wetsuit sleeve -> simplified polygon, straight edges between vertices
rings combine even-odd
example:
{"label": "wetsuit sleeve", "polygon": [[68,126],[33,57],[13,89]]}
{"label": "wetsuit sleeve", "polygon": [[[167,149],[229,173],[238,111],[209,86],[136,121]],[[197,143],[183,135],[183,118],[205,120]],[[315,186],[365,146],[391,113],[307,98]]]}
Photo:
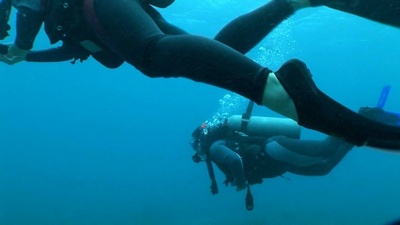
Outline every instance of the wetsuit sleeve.
{"label": "wetsuit sleeve", "polygon": [[209,153],[212,161],[217,164],[219,168],[224,168],[231,173],[233,177],[235,182],[237,185],[241,185],[245,183],[246,181],[244,173],[244,169],[242,161],[240,156],[232,150],[230,149],[226,146],[226,142],[222,140],[218,140],[213,143],[210,148],[210,152]]}
{"label": "wetsuit sleeve", "polygon": [[354,146],[340,139],[330,136],[320,141],[294,139],[282,136],[271,138],[266,147],[266,153],[274,159],[288,165],[288,172],[303,175],[324,175],[330,172]]}
{"label": "wetsuit sleeve", "polygon": [[82,48],[76,47],[72,45],[69,45],[64,42],[62,46],[45,50],[37,51],[32,51],[26,55],[26,61],[29,62],[58,62],[76,59],[85,60],[90,56],[89,52]]}
{"label": "wetsuit sleeve", "polygon": [[17,16],[17,29],[15,43],[17,47],[24,50],[28,50],[32,49],[34,41],[39,31],[44,20],[44,13],[40,11],[35,10],[25,6],[19,6]]}
{"label": "wetsuit sleeve", "polygon": [[[65,42],[62,43],[64,44],[60,47],[37,51],[33,51],[29,52],[26,56],[26,62],[59,62],[73,60],[73,61],[78,60],[83,61],[87,59],[92,55],[94,59],[100,63],[108,68],[116,68],[120,66],[124,63],[124,60],[114,53],[109,51],[102,51],[95,53],[91,53],[85,49],[80,46],[68,44]],[[4,47],[0,46],[0,53],[2,52]]]}

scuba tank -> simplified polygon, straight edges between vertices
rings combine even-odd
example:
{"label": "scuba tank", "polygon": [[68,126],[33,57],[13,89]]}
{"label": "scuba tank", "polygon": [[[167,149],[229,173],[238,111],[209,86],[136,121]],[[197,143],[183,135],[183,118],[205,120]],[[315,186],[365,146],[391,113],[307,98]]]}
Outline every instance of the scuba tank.
{"label": "scuba tank", "polygon": [[255,116],[251,116],[254,105],[254,102],[250,101],[245,112],[241,115],[234,115],[228,118],[228,122],[227,123],[229,128],[234,131],[242,132],[250,136],[265,137],[278,136],[282,135],[287,137],[299,139],[300,138],[301,128],[294,120],[287,118],[267,117]]}
{"label": "scuba tank", "polygon": [[[301,128],[295,121],[287,118],[264,117],[258,116],[251,116],[249,119],[243,120],[242,115],[234,115],[228,118],[228,127],[235,131],[240,131],[250,136],[256,136],[267,137],[283,135],[292,138],[300,139]],[[241,128],[244,121],[248,124],[245,129]]]}

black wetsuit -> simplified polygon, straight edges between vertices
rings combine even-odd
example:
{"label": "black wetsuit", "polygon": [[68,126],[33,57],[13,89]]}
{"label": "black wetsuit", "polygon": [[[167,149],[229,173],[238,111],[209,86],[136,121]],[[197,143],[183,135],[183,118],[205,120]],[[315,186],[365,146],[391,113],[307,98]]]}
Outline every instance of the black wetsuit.
{"label": "black wetsuit", "polygon": [[[35,0],[41,3],[39,10],[33,10],[21,5],[21,12],[17,19],[17,34],[16,46],[25,50],[23,42],[30,48],[43,22],[46,33],[52,44],[62,40],[64,46],[55,51],[51,50],[46,57],[29,53],[25,60],[36,61],[53,58],[58,60],[72,58],[84,60],[91,55],[98,61],[107,67],[116,68],[125,61],[133,66],[149,77],[185,77],[192,80],[205,83],[235,92],[261,105],[268,75],[271,71],[243,55],[260,41],[271,30],[284,19],[291,15],[295,10],[284,0],[275,0],[233,21],[217,35],[216,40],[187,34],[165,22],[157,11],[145,1],[164,1],[158,0]],[[291,60],[286,63],[274,74],[292,99],[295,105],[299,124],[306,127],[339,137],[358,145],[367,145],[400,150],[400,129],[389,127],[365,119],[332,100],[316,87],[305,64],[298,60]],[[18,0],[23,1],[38,3],[33,0]]]}
{"label": "black wetsuit", "polygon": [[[83,60],[91,55],[102,64],[110,68],[116,68],[125,61],[131,64],[145,74],[151,77],[186,77],[193,80],[210,84],[231,90],[260,103],[269,70],[257,64],[242,54],[247,52],[266,36],[271,30],[295,11],[283,0],[274,1],[248,14],[241,16],[226,27],[217,35],[215,39],[232,47],[230,48],[215,41],[198,36],[188,35],[182,30],[166,22],[160,14],[149,4],[143,4],[138,0],[125,1],[121,0],[95,0],[95,7],[96,13],[108,35],[101,41],[88,26],[77,9],[69,13],[69,18],[75,17],[76,12],[81,19],[79,24],[71,25],[58,24],[51,19],[52,14],[47,13],[50,7],[55,7],[57,0],[48,0],[42,12],[31,12],[26,8],[18,9],[28,15],[32,15],[28,24],[28,19],[18,21],[28,26],[21,25],[18,27],[27,27],[36,29],[37,31],[19,32],[16,43],[28,43],[17,45],[25,49],[30,49],[42,22],[44,21],[46,31],[52,43],[63,41],[62,47],[43,51],[35,51],[27,55],[26,61],[49,62],[69,60],[74,58]],[[92,54],[79,43],[84,40],[89,40],[99,46],[103,50]],[[68,7],[72,8],[71,2]],[[83,6],[74,6],[78,8]]]}
{"label": "black wetsuit", "polygon": [[[238,93],[260,104],[262,97],[267,76],[270,70],[255,63],[250,59],[241,55],[246,53],[258,43],[275,27],[294,12],[290,5],[284,0],[276,0],[236,19],[219,32],[214,39],[226,45],[222,45],[209,39],[198,36],[188,35],[182,30],[166,22],[158,12],[150,5],[139,0],[126,1],[122,0],[92,0],[94,4],[95,18],[91,15],[87,19],[88,10],[83,4],[91,4],[90,0],[79,1],[73,0],[44,0],[43,11],[37,12],[21,6],[19,15],[31,15],[23,18],[19,16],[18,23],[24,23],[20,27],[28,27],[28,31],[21,30],[15,42],[23,49],[30,49],[42,22],[45,22],[45,29],[52,43],[63,41],[62,47],[28,54],[25,60],[35,62],[50,62],[74,59],[86,60],[91,54],[97,61],[110,68],[116,68],[126,61],[150,77],[183,77],[221,87]],[[97,52],[92,52],[79,43],[88,39],[102,50]],[[97,18],[101,24],[100,34],[94,22]]]}
{"label": "black wetsuit", "polygon": [[322,5],[345,12],[349,13],[372,20],[378,22],[386,24],[397,27],[400,27],[400,1],[396,0],[373,0],[375,1],[367,0],[309,0],[313,6],[317,6]]}

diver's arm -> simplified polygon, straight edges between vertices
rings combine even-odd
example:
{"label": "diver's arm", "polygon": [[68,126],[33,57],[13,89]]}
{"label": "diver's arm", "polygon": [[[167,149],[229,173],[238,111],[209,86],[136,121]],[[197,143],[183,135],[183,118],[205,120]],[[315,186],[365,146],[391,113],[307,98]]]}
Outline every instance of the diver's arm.
{"label": "diver's arm", "polygon": [[243,190],[246,186],[246,179],[244,173],[244,169],[241,157],[236,153],[230,149],[226,146],[226,142],[223,140],[218,140],[211,145],[209,154],[213,162],[215,162],[219,167],[223,167],[228,169],[232,174],[234,181],[237,186],[237,190]]}
{"label": "diver's arm", "polygon": [[[71,46],[67,44],[63,43],[63,46],[42,50],[28,51],[24,58],[25,61],[30,62],[59,62],[71,60],[75,59],[79,59],[83,60],[87,59],[90,55],[85,49],[78,47]],[[9,45],[0,44],[0,55],[7,55],[9,49]],[[3,61],[7,58],[3,57],[0,60]]]}
{"label": "diver's arm", "polygon": [[[30,62],[59,62],[71,60],[78,60],[78,59],[82,61],[87,59],[91,54],[94,59],[106,67],[112,69],[117,68],[123,64],[124,60],[114,53],[109,51],[102,51],[95,53],[90,53],[85,49],[80,46],[66,44],[64,41],[63,45],[59,47],[43,50],[29,51],[25,57],[25,61]],[[8,45],[0,44],[0,55],[6,55],[9,47]],[[4,56],[3,58],[0,56],[0,61],[4,61]]]}
{"label": "diver's arm", "polygon": [[18,48],[26,51],[32,49],[35,39],[40,30],[41,27],[44,20],[44,13],[40,11],[36,11],[36,10],[25,6],[17,7],[18,11],[17,16],[17,21],[16,28],[17,26],[15,42],[14,43]]}
{"label": "diver's arm", "polygon": [[58,62],[71,60],[75,59],[86,60],[90,55],[90,53],[84,49],[78,46],[69,45],[64,42],[63,41],[63,45],[59,47],[36,51],[30,51],[26,56],[26,61],[29,62]]}
{"label": "diver's arm", "polygon": [[45,14],[43,10],[39,6],[41,1],[31,1],[29,2],[24,2],[19,5],[14,6],[18,9],[17,16],[17,20],[16,37],[14,43],[8,45],[7,54],[0,56],[0,61],[12,65],[25,60],[28,53],[30,49],[32,49],[34,41],[39,31],[44,20]]}

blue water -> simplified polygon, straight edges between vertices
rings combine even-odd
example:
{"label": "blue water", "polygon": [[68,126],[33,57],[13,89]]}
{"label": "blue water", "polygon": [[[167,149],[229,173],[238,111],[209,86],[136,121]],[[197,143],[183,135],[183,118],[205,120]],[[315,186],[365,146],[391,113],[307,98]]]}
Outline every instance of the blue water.
{"label": "blue water", "polygon": [[[263,184],[254,186],[255,211],[246,211],[244,205],[245,192],[235,192],[234,188],[222,186],[223,176],[217,171],[220,193],[213,197],[209,191],[210,181],[204,164],[194,164],[191,159],[192,151],[188,143],[193,128],[220,110],[220,101],[228,91],[183,79],[149,79],[127,64],[116,70],[107,70],[92,60],[72,65],[68,62],[53,64],[22,63],[12,66],[0,64],[0,225],[123,225],[127,224],[150,225],[170,224],[183,225],[220,225],[285,225],[312,224],[323,225],[348,224],[379,225],[400,217],[400,155],[364,147],[354,149],[329,175],[322,177],[304,177],[286,174],[291,180],[280,178],[265,180]],[[285,60],[295,57],[307,62],[320,89],[355,111],[361,106],[376,106],[382,86],[389,84],[393,86],[384,109],[400,112],[399,57],[400,47],[397,46],[400,30],[324,8],[302,10],[282,24],[250,53],[249,57],[273,69],[277,69]],[[237,0],[177,1],[173,6],[162,11],[170,21],[193,33],[211,37],[229,20],[262,4],[264,0],[243,1]],[[302,137],[306,139],[320,139],[325,135],[304,129]],[[48,40],[41,32],[34,48],[39,49],[48,47]],[[278,116],[265,108],[256,107],[254,113],[258,115]],[[245,105],[241,105],[231,113],[240,113]]]}

